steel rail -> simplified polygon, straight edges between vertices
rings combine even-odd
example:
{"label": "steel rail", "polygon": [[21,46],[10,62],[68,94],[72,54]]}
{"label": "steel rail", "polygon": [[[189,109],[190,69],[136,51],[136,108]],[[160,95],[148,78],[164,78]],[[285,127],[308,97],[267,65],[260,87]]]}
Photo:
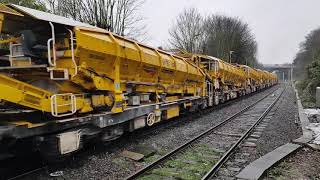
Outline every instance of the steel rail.
{"label": "steel rail", "polygon": [[20,179],[28,175],[41,171],[47,168],[47,166],[41,166],[43,167],[36,168],[27,172],[23,173],[13,177],[12,177],[7,180],[11,180]]}
{"label": "steel rail", "polygon": [[230,157],[235,151],[240,144],[249,136],[254,129],[266,116],[272,108],[278,101],[282,95],[286,88],[284,88],[278,97],[274,100],[272,104],[271,103],[268,107],[262,114],[255,123],[251,126],[249,130],[246,131],[232,147],[223,155],[215,165],[211,168],[207,174],[202,177],[202,180],[207,180],[214,176],[215,174],[220,168]]}
{"label": "steel rail", "polygon": [[[156,125],[158,126],[152,126],[145,128],[139,129],[134,131],[133,133],[137,133],[136,136],[137,137],[142,137],[146,135],[150,134],[156,130],[161,130],[165,128],[174,126],[181,123],[181,119],[173,121],[161,121]],[[200,115],[206,115],[222,109],[226,107],[228,107],[237,102],[239,102],[245,99],[253,96],[262,92],[266,91],[268,89],[263,89],[252,93],[241,96],[238,98],[229,100],[224,103],[216,105],[217,106],[210,107],[202,112],[199,113],[203,113]],[[183,117],[178,117],[181,118],[185,118]],[[274,92],[273,90],[272,92]]]}
{"label": "steel rail", "polygon": [[[140,176],[146,172],[150,170],[164,161],[175,154],[182,151],[183,150],[190,145],[195,142],[199,139],[210,133],[223,125],[239,116],[260,102],[279,89],[278,87],[277,89],[269,93],[260,99],[248,106],[244,108],[238,112],[234,114],[230,117],[224,120],[218,124],[210,128],[199,135],[190,140],[171,151],[165,155],[161,157],[152,163],[143,168],[139,170],[124,179],[130,180],[135,179]],[[282,91],[281,95],[283,93]],[[279,98],[281,96],[280,94]]]}

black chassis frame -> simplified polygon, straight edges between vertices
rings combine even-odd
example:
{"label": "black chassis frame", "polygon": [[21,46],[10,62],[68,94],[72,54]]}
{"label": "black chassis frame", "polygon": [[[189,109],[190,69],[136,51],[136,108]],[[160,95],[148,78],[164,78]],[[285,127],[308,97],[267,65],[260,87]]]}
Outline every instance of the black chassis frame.
{"label": "black chassis frame", "polygon": [[91,114],[80,117],[75,117],[50,121],[41,126],[30,128],[24,126],[4,125],[0,126],[0,144],[3,139],[8,138],[20,139],[46,135],[53,134],[57,134],[74,128],[78,128],[86,126],[92,126],[100,129],[109,127],[125,123],[135,119],[135,118],[146,115],[152,112],[157,109],[164,110],[168,109],[168,107],[175,105],[180,105],[192,102],[193,107],[191,111],[197,109],[201,105],[206,102],[206,97],[196,97],[188,97],[174,101],[157,103],[126,108],[123,112],[114,114],[110,112],[105,112],[97,114]]}

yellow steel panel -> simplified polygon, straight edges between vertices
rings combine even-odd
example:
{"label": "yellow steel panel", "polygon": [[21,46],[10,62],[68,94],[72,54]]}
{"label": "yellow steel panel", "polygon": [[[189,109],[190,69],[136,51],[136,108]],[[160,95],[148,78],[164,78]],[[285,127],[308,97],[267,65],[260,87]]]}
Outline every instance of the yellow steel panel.
{"label": "yellow steel panel", "polygon": [[[52,93],[47,91],[31,85],[17,80],[4,75],[0,74],[0,99],[4,100],[24,106],[35,109],[47,112],[51,112],[51,99],[50,99],[53,94]],[[76,109],[81,109],[84,105],[84,101],[81,97],[77,98],[77,105]],[[59,108],[59,112],[65,112],[69,111],[69,108],[65,107]],[[67,104],[66,100],[62,99],[58,99],[59,104]]]}
{"label": "yellow steel panel", "polygon": [[240,68],[242,67],[238,67],[228,63],[221,60],[219,60],[218,76],[225,81],[227,81],[235,83],[242,83],[246,81],[246,76],[245,72]]}
{"label": "yellow steel panel", "polygon": [[144,63],[151,64],[156,66],[160,66],[159,59],[157,52],[152,49],[146,47],[140,46],[144,54],[145,58],[143,61]]}
{"label": "yellow steel panel", "polygon": [[179,116],[179,106],[172,106],[174,107],[170,107],[170,108],[166,110],[166,119],[171,119],[171,118]]}
{"label": "yellow steel panel", "polygon": [[187,73],[187,68],[188,64],[184,61],[180,59],[176,59],[176,70],[179,71]]}
{"label": "yellow steel panel", "polygon": [[0,4],[0,12],[6,14],[14,15],[19,16],[24,16],[24,15],[11,8],[10,8],[7,6],[1,3]]}
{"label": "yellow steel panel", "polygon": [[123,40],[119,40],[120,49],[119,56],[125,59],[129,59],[135,61],[141,61],[140,52],[136,45],[135,46],[134,42],[127,42]]}
{"label": "yellow steel panel", "polygon": [[198,69],[195,67],[191,65],[188,65],[188,69],[189,73],[194,75],[198,75]]}
{"label": "yellow steel panel", "polygon": [[170,97],[166,97],[166,101],[171,101],[178,100],[180,98],[177,96],[168,96]]}
{"label": "yellow steel panel", "polygon": [[116,55],[116,50],[114,46],[114,42],[113,42],[111,37],[105,34],[98,33],[94,32],[89,32],[76,30],[77,40],[77,45],[84,48],[88,50],[92,50],[92,51],[104,53],[112,55]]}
{"label": "yellow steel panel", "polygon": [[175,70],[175,64],[174,62],[169,55],[165,54],[161,54],[162,62],[162,67],[165,68],[173,70]]}
{"label": "yellow steel panel", "polygon": [[27,126],[27,128],[32,128],[39,127],[45,125],[45,123],[33,123],[26,121],[14,121],[16,122],[12,122],[10,123],[16,126]]}

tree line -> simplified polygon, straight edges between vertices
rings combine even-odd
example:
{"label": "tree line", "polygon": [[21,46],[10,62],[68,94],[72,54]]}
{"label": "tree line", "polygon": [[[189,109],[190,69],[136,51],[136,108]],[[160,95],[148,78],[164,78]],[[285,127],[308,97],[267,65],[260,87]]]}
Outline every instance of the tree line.
{"label": "tree line", "polygon": [[315,95],[316,87],[320,86],[320,28],[317,28],[309,33],[306,37],[304,41],[300,43],[300,47],[293,61],[294,69],[293,73],[294,79],[298,81],[297,85],[302,102],[306,107],[315,107]]}
{"label": "tree line", "polygon": [[183,50],[188,52],[206,54],[223,59],[228,62],[231,57],[232,63],[245,64],[251,66],[258,67],[262,66],[257,62],[257,43],[254,36],[251,31],[248,24],[242,21],[238,18],[212,14],[207,16],[202,16],[198,10],[194,8],[185,9],[177,18],[169,31],[170,37],[169,42],[173,48]]}

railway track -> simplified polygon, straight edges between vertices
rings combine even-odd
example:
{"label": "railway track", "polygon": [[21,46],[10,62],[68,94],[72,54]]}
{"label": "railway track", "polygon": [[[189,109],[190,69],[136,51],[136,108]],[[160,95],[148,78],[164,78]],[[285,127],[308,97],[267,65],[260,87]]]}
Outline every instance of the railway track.
{"label": "railway track", "polygon": [[132,179],[164,179],[168,178],[187,179],[204,179],[204,180],[213,178],[216,173],[220,168],[252,132],[255,128],[264,118],[280,98],[285,88],[279,88],[236,113],[215,126],[205,131],[177,148],[171,151],[157,160],[129,176],[125,179],[131,180]]}
{"label": "railway track", "polygon": [[[174,127],[178,125],[180,125],[178,126],[191,122],[189,121],[193,121],[191,119],[200,117],[199,116],[199,113],[188,113],[190,114],[186,114],[181,117],[177,117],[177,119],[173,121],[166,121],[160,122],[157,126],[153,126],[141,129],[139,129],[136,131],[132,132],[132,135],[129,137],[127,138],[133,137],[137,138],[146,136],[151,134],[154,133],[155,130],[160,131],[163,129],[170,127]],[[246,98],[248,98],[264,91],[269,90],[267,89],[263,89],[258,91],[239,97],[240,98],[238,98],[227,101],[226,102],[200,112],[202,116],[203,115],[208,115],[209,113],[213,113],[216,111],[231,105],[237,102],[241,101]],[[189,118],[187,121],[185,120],[188,116]]]}
{"label": "railway track", "polygon": [[[157,126],[151,127],[146,129],[142,129],[132,133],[136,134],[135,135],[135,137],[142,137],[152,133],[156,130],[159,130],[174,126],[178,124],[184,123],[188,123],[188,121],[181,121],[180,118],[186,119],[186,116],[182,116],[184,117],[179,117],[179,119],[174,121],[167,121],[163,123],[161,123]],[[7,179],[14,180],[18,179],[22,179],[26,177],[29,177],[34,174],[44,171],[48,169],[48,165],[40,165],[30,170],[24,171],[13,176],[10,176],[4,179]],[[226,102],[215,107],[216,108],[211,108],[202,113],[206,115],[215,111],[221,109],[230,105],[236,102],[240,101],[244,99],[266,90],[261,90],[263,91],[258,91],[254,93],[232,100]],[[189,114],[193,117],[197,116],[198,115],[193,114]],[[273,91],[267,95],[274,93],[274,91]],[[96,151],[100,148],[95,148]]]}
{"label": "railway track", "polygon": [[16,180],[21,179],[27,176],[31,176],[33,174],[37,173],[37,172],[45,170],[47,167],[48,166],[41,166],[43,167],[39,167],[29,171],[23,173],[13,177],[12,177],[7,180]]}

